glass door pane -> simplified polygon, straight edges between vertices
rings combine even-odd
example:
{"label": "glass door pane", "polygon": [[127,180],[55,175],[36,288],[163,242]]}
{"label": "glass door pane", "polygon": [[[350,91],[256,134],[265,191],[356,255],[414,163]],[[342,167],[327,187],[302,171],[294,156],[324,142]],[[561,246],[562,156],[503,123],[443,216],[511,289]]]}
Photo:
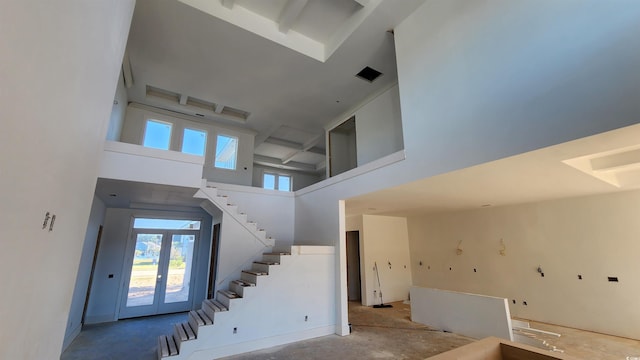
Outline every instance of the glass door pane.
{"label": "glass door pane", "polygon": [[128,289],[126,304],[127,307],[131,307],[149,305],[153,305],[156,292],[156,284],[158,280],[158,274],[160,255],[162,246],[163,234],[159,233],[152,234],[146,233],[139,233],[136,237],[135,249]]}
{"label": "glass door pane", "polygon": [[168,264],[167,279],[165,287],[165,292],[164,303],[168,303],[185,302],[189,300],[191,274],[193,258],[194,243],[196,238],[194,234],[171,234],[171,245],[170,256]]}

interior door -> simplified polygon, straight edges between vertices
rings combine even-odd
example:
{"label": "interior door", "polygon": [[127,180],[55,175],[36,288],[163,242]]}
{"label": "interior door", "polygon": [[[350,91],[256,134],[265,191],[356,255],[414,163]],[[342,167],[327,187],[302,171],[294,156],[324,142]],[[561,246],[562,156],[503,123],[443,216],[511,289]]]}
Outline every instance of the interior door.
{"label": "interior door", "polygon": [[118,318],[125,318],[151,315],[191,310],[193,290],[191,283],[193,271],[194,250],[198,237],[198,231],[182,230],[168,230],[136,229],[133,230],[127,259],[129,272],[125,275],[128,280],[124,285],[123,297]]}

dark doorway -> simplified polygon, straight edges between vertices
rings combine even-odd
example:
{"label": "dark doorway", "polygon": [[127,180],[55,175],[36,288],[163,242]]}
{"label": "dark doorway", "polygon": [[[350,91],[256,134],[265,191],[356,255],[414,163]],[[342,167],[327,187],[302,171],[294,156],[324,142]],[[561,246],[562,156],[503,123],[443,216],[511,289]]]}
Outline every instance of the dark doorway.
{"label": "dark doorway", "polygon": [[219,239],[220,229],[220,223],[213,225],[211,248],[210,262],[209,269],[209,275],[207,295],[207,299],[213,299],[215,294],[215,281],[217,257],[217,252]]}
{"label": "dark doorway", "polygon": [[335,176],[358,166],[357,161],[356,128],[355,115],[338,126],[329,131],[329,163],[330,177]]}
{"label": "dark doorway", "polygon": [[348,297],[348,301],[357,301],[361,300],[361,283],[360,258],[359,231],[348,231],[346,234],[346,244],[347,266],[347,275]]}

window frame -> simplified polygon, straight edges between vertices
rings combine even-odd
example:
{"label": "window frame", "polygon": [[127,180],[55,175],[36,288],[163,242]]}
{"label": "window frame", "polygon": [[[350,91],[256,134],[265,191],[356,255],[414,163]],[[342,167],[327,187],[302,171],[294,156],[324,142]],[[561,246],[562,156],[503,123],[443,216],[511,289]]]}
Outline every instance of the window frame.
{"label": "window frame", "polygon": [[[180,152],[190,155],[205,157],[207,153],[208,139],[208,131],[200,128],[188,126],[183,126],[182,129],[182,136],[181,141]],[[187,130],[204,133],[204,146],[202,150],[202,154],[201,155],[190,153],[188,153],[184,151],[185,138],[185,133]]]}
{"label": "window frame", "polygon": [[[172,140],[175,123],[154,118],[150,117],[147,117],[144,123],[144,130],[142,136],[141,145],[147,148],[161,150],[171,150]],[[169,126],[169,132],[167,148],[162,148],[149,146],[145,145],[148,130],[148,126],[150,122],[167,125]]]}
{"label": "window frame", "polygon": [[[262,182],[262,188],[268,190],[280,191],[287,192],[292,192],[293,186],[293,176],[289,174],[276,173],[276,172],[263,171]],[[274,176],[274,189],[267,189],[263,186],[265,186],[265,176],[268,176],[266,175]],[[289,188],[285,190],[281,189],[280,188],[280,177],[285,177],[289,179]]]}
{"label": "window frame", "polygon": [[[213,157],[213,164],[214,168],[219,169],[225,170],[236,171],[238,167],[239,143],[239,137],[226,134],[222,133],[218,133],[216,136],[216,140]],[[235,145],[234,154],[233,167],[225,167],[217,165],[218,161],[218,148],[220,137],[225,137],[231,139],[235,139]]]}

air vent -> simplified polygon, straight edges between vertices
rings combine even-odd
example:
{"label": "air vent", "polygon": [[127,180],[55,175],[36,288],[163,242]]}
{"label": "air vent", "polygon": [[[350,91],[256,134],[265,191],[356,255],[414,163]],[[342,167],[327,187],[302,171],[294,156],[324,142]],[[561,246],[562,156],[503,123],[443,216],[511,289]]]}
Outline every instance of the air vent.
{"label": "air vent", "polygon": [[382,73],[372,68],[367,66],[358,73],[357,72],[356,76],[371,83],[377,79],[378,77],[382,75]]}

